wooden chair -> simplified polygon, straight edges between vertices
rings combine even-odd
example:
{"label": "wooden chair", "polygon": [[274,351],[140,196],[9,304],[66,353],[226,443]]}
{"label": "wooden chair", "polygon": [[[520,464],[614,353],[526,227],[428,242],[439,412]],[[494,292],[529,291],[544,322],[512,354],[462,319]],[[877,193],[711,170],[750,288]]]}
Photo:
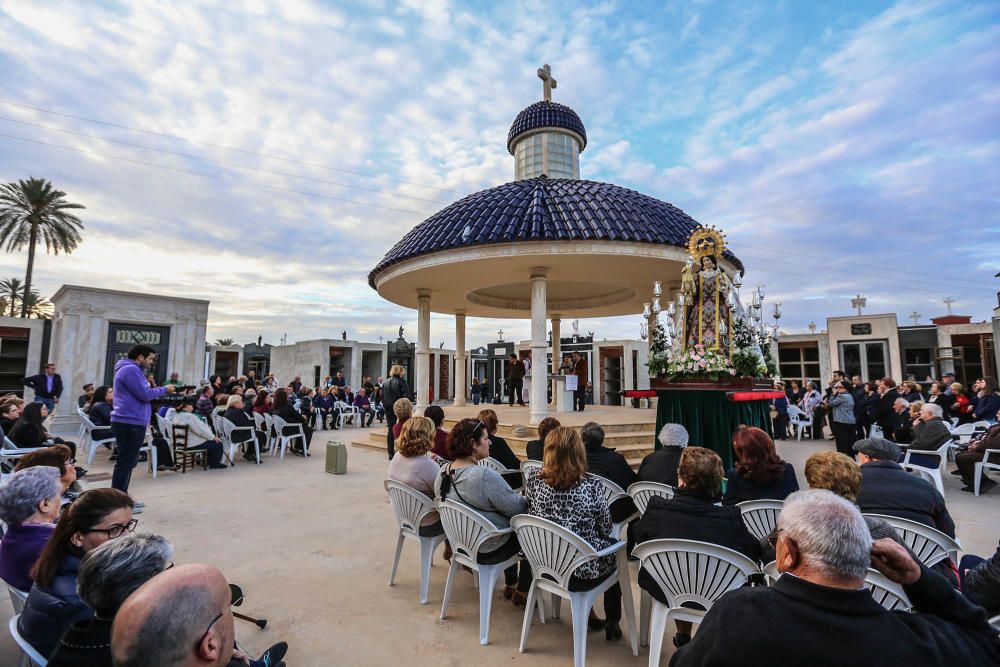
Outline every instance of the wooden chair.
{"label": "wooden chair", "polygon": [[189,431],[188,427],[184,425],[172,424],[173,448],[174,463],[180,465],[182,474],[187,472],[185,471],[189,460],[194,468],[196,460],[200,457],[203,470],[208,470],[207,454],[207,450],[202,449],[198,450],[187,450]]}

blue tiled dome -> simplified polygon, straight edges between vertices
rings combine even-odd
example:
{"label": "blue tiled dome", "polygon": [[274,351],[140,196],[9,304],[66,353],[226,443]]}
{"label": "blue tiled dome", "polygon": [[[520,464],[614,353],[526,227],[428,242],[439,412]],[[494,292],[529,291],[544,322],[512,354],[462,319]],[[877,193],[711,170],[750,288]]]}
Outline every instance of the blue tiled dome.
{"label": "blue tiled dome", "polygon": [[[570,179],[550,179],[543,177],[520,180],[472,194],[446,207],[412,229],[395,245],[369,274],[369,284],[375,288],[375,277],[388,267],[405,260],[445,250],[492,244],[526,241],[548,241],[597,240],[645,243],[686,247],[690,233],[699,223],[673,205],[624,187],[594,181]],[[742,263],[727,251],[726,256],[742,270]]]}
{"label": "blue tiled dome", "polygon": [[513,156],[513,144],[517,137],[529,131],[541,128],[550,127],[563,128],[574,132],[582,138],[583,143],[580,148],[581,153],[587,145],[587,137],[585,128],[580,118],[575,111],[567,106],[549,101],[541,101],[533,104],[521,111],[515,119],[509,131],[507,143],[508,150]]}

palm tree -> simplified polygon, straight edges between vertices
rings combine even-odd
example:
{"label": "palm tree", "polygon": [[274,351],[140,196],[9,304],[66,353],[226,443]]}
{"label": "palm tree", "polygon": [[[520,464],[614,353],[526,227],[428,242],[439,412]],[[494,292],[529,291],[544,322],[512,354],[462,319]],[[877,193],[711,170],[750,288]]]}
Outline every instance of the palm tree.
{"label": "palm tree", "polygon": [[0,245],[5,245],[8,252],[19,251],[28,246],[28,259],[21,303],[21,317],[27,317],[36,245],[40,237],[45,243],[46,251],[58,255],[60,251],[70,254],[82,240],[79,230],[83,229],[83,223],[68,210],[85,208],[84,206],[66,201],[64,192],[54,189],[47,180],[30,177],[27,181],[0,185]]}
{"label": "palm tree", "polygon": [[[9,316],[14,318],[16,305],[23,297],[24,292],[24,288],[23,284],[19,278],[9,278],[0,281],[0,299],[4,300],[5,306],[9,304]],[[2,311],[7,311],[5,307]]]}
{"label": "palm tree", "polygon": [[217,339],[216,345],[221,346],[229,346],[234,345],[234,339],[230,338],[225,338],[221,339]]}
{"label": "palm tree", "polygon": [[47,299],[41,296],[37,290],[31,290],[25,307],[23,308],[27,314],[27,317],[34,317],[40,319],[51,317],[53,309],[53,304]]}

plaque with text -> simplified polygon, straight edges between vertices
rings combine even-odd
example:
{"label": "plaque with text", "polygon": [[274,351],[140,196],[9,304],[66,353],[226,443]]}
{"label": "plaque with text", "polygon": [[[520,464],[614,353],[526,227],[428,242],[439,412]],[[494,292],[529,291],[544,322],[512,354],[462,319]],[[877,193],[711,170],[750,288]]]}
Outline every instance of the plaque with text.
{"label": "plaque with text", "polygon": [[851,335],[872,335],[872,325],[869,323],[856,323],[851,325]]}

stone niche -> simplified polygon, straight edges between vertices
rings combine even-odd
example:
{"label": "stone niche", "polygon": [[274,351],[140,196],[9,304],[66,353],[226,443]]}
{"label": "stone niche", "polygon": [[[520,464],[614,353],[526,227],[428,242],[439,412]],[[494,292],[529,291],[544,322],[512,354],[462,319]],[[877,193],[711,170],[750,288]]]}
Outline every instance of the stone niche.
{"label": "stone niche", "polygon": [[152,370],[158,384],[162,384],[175,371],[185,383],[195,384],[204,377],[206,330],[209,301],[69,285],[63,285],[52,298],[54,310],[50,358],[56,364],[66,386],[65,396],[77,397],[85,383],[92,382],[96,385],[111,384],[114,365],[136,343],[147,343],[157,351],[157,362]]}

